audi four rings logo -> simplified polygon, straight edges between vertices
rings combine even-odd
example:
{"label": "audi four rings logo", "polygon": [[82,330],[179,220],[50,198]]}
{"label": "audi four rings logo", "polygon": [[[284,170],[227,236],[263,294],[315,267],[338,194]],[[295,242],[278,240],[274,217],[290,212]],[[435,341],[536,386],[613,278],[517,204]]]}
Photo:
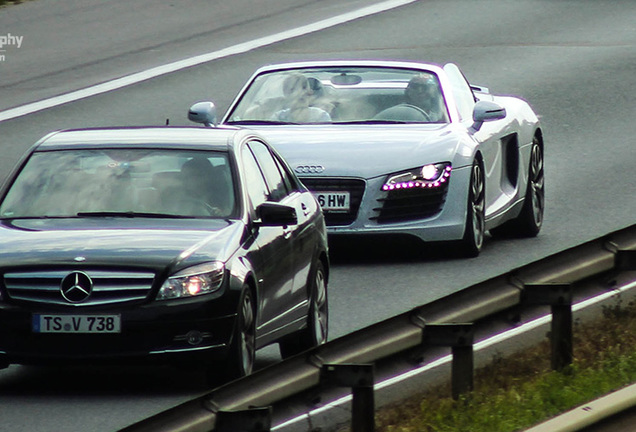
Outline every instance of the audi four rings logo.
{"label": "audi four rings logo", "polygon": [[92,293],[93,283],[90,277],[86,273],[80,272],[71,272],[61,280],[60,291],[64,299],[71,303],[80,303],[88,299]]}
{"label": "audi four rings logo", "polygon": [[300,165],[295,168],[296,172],[300,174],[318,173],[322,173],[325,169],[322,165]]}

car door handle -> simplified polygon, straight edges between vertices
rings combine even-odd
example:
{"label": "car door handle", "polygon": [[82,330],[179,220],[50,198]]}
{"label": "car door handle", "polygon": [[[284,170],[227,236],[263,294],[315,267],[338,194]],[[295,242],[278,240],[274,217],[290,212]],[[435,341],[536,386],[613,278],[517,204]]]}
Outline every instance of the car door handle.
{"label": "car door handle", "polygon": [[283,231],[283,236],[286,240],[290,238],[291,238],[292,234],[292,229],[290,228],[284,228]]}

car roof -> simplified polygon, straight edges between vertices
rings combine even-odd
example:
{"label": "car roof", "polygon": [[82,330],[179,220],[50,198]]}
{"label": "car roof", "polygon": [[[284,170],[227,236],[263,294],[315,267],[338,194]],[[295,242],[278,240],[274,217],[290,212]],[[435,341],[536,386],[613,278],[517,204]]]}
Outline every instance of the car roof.
{"label": "car roof", "polygon": [[246,131],[231,127],[207,128],[196,126],[157,126],[153,127],[121,127],[74,129],[64,130],[53,132],[41,139],[35,146],[40,150],[48,150],[66,148],[122,147],[172,147],[214,150],[223,150],[227,151],[230,143],[235,140],[240,140],[242,136],[249,135]]}
{"label": "car roof", "polygon": [[408,61],[388,60],[312,60],[310,61],[289,62],[263,66],[256,71],[256,74],[278,70],[306,68],[333,67],[380,67],[399,68],[427,70],[439,73],[443,70],[441,66],[437,64]]}

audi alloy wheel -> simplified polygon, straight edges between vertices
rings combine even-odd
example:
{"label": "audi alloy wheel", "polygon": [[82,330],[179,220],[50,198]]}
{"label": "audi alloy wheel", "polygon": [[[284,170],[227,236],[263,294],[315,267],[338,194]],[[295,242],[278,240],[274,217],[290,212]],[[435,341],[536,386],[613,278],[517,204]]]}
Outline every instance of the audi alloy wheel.
{"label": "audi alloy wheel", "polygon": [[481,251],[483,245],[485,230],[485,182],[483,169],[480,160],[475,158],[471,170],[471,174],[468,192],[468,200],[465,231],[463,239],[459,243],[458,248],[461,255],[467,257],[477,257]]}

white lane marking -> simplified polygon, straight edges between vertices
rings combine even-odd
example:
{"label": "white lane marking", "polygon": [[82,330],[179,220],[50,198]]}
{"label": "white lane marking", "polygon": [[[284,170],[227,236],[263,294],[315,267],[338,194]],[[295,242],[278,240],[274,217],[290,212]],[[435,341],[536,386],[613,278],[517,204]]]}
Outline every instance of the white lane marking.
{"label": "white lane marking", "polygon": [[[525,333],[533,330],[539,327],[550,323],[551,319],[551,315],[545,315],[528,322],[524,324],[474,344],[474,351],[479,351]],[[452,355],[446,355],[435,360],[425,365],[389,379],[379,382],[374,385],[374,390],[380,390],[402,382],[418,375],[449,363],[452,361]],[[350,402],[352,399],[352,395],[347,395],[313,410],[308,413],[300,415],[277,425],[271,428],[272,431],[279,430],[302,421],[308,421],[311,417]],[[572,306],[572,312],[579,311],[616,296],[631,289],[636,288],[636,282],[633,282],[617,289],[577,303]]]}
{"label": "white lane marking", "polygon": [[71,102],[115,90],[147,80],[187,68],[234,55],[245,53],[265,46],[336,26],[344,23],[392,9],[417,1],[418,0],[389,0],[303,26],[235,45],[230,47],[152,68],[147,70],[75,91],[17,107],[0,112],[0,122],[12,119]]}

